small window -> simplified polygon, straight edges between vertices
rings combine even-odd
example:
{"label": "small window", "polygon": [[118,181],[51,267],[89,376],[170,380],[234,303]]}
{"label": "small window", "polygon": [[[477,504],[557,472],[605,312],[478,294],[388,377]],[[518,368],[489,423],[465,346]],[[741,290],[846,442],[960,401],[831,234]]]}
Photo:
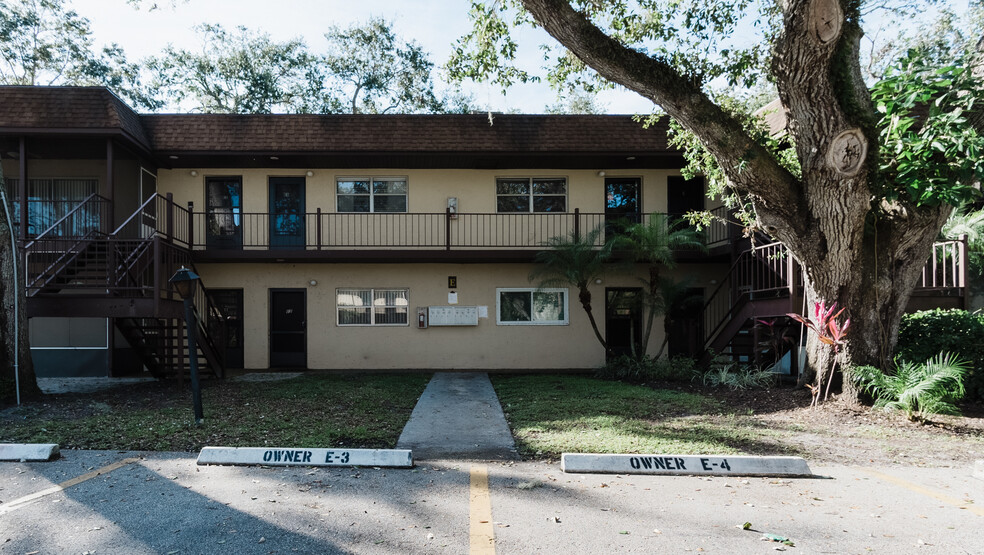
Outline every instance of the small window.
{"label": "small window", "polygon": [[568,289],[497,288],[497,324],[502,325],[568,325]]}
{"label": "small window", "polygon": [[565,178],[511,178],[497,178],[496,183],[496,202],[497,212],[502,213],[532,212],[537,213],[567,212],[567,183]]}
{"label": "small window", "polygon": [[336,294],[337,322],[339,326],[408,326],[408,289],[337,289]]}
{"label": "small window", "polygon": [[407,178],[382,177],[378,178],[362,177],[355,178],[339,178],[336,182],[337,212],[374,213],[407,213]]}

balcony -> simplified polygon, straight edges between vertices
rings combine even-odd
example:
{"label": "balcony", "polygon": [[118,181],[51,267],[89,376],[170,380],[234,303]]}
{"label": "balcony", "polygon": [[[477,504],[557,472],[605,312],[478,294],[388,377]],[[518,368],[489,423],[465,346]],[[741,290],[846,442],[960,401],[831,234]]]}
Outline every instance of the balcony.
{"label": "balcony", "polygon": [[[647,222],[651,215],[637,214],[612,219],[610,215],[584,212],[546,213],[333,213],[280,214],[228,211],[205,213],[174,206],[168,208],[172,222],[159,230],[192,248],[197,259],[205,261],[300,260],[342,261],[397,260],[439,261],[530,260],[551,238],[586,232],[601,226],[607,230],[598,240],[599,247],[607,235],[634,221]],[[734,231],[721,221],[715,221],[705,233],[709,247],[729,245]]]}

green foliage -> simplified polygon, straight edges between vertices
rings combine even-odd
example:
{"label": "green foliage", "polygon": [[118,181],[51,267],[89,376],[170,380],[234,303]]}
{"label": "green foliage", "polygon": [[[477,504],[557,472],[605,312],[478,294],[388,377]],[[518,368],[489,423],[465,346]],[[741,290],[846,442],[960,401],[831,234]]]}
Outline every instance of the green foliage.
{"label": "green foliage", "polygon": [[723,357],[716,357],[711,363],[709,368],[700,376],[703,385],[711,387],[727,387],[733,390],[756,389],[769,388],[777,383],[777,374],[748,365],[743,365],[729,360]]}
{"label": "green foliage", "polygon": [[601,241],[604,228],[598,227],[585,233],[571,233],[567,236],[553,237],[545,243],[545,249],[537,252],[535,258],[538,265],[530,274],[530,281],[539,281],[541,287],[551,287],[559,285],[572,285],[580,289],[585,288],[597,278],[601,277],[607,270],[606,263],[612,256],[612,245]]}
{"label": "green foliage", "polygon": [[611,240],[614,249],[628,254],[631,261],[648,264],[648,277],[643,279],[643,302],[646,312],[646,322],[638,355],[645,356],[656,316],[667,315],[673,302],[686,292],[686,287],[663,276],[661,270],[665,268],[672,268],[676,267],[675,252],[681,250],[694,250],[703,252],[707,250],[701,234],[681,221],[672,221],[667,214],[654,213],[644,222],[629,226],[624,233],[615,235]]}
{"label": "green foliage", "polygon": [[231,32],[217,24],[196,26],[202,40],[202,49],[188,50],[168,46],[162,55],[148,59],[146,66],[155,76],[154,85],[172,103],[188,103],[193,110],[212,113],[359,113],[468,111],[470,103],[463,95],[440,100],[434,92],[433,64],[418,44],[400,39],[385,20],[376,18],[347,28],[331,27],[325,35],[329,45],[323,55],[312,54],[300,38],[277,42],[267,34],[240,27]]}
{"label": "green foliage", "polygon": [[128,62],[119,45],[112,44],[99,50],[94,47],[89,20],[67,7],[65,0],[7,0],[0,5],[0,84],[48,86],[52,85],[107,86],[134,105],[151,109],[158,108],[161,103],[141,85],[138,65]]}
{"label": "green foliage", "polygon": [[957,240],[963,235],[967,235],[967,248],[971,274],[981,276],[984,272],[984,210],[964,210],[954,212],[943,227],[942,234],[946,239]]}
{"label": "green foliage", "polygon": [[[594,0],[573,0],[571,5],[616,42],[637,48],[649,56],[673,65],[695,82],[749,86],[766,74],[767,42],[748,39],[748,20],[755,21],[754,35],[768,34],[780,18],[776,3],[744,0],[723,0],[715,2],[664,0],[641,3],[625,0],[602,2]],[[511,34],[511,28],[532,25],[532,21],[519,0],[473,1],[470,16],[473,26],[470,32],[458,40],[447,66],[450,77],[457,80],[491,81],[505,88],[517,82],[537,81],[541,78],[516,64],[518,45]],[[593,91],[602,88],[609,88],[613,85],[588,69],[583,62],[555,44],[544,44],[539,47],[548,66],[547,78],[554,86]]]}
{"label": "green foliage", "polygon": [[550,114],[604,114],[607,108],[607,106],[599,101],[596,95],[584,89],[581,89],[559,97],[557,104],[545,106],[545,113]]}
{"label": "green foliage", "polygon": [[345,102],[344,111],[352,113],[389,113],[438,112],[445,111],[445,105],[435,96],[432,76],[433,64],[420,45],[413,41],[402,41],[393,31],[390,23],[381,18],[371,18],[364,24],[356,24],[344,29],[332,26],[325,34],[328,44],[327,51],[310,66],[310,78],[316,87],[320,82],[324,91],[337,92],[337,97],[322,100],[326,109],[308,111],[338,111],[334,101]]}
{"label": "green foliage", "polygon": [[880,115],[880,187],[883,195],[890,200],[901,198],[919,205],[935,206],[941,204],[960,205],[980,194],[973,185],[984,178],[984,136],[969,123],[968,117],[975,109],[979,110],[984,102],[984,88],[981,77],[973,75],[970,55],[962,56],[943,66],[933,65],[922,50],[911,50],[873,87],[872,98]]}
{"label": "green foliage", "polygon": [[965,392],[963,381],[969,362],[949,353],[940,353],[922,363],[899,361],[893,375],[886,374],[877,368],[869,366],[860,366],[851,370],[850,376],[859,385],[861,390],[871,395],[874,399],[876,408],[904,411],[909,420],[923,419],[926,414],[960,414],[955,402],[962,398]]}
{"label": "green foliage", "polygon": [[696,362],[689,357],[657,358],[646,356],[639,359],[623,355],[607,362],[604,366],[596,370],[595,376],[602,379],[627,381],[633,383],[639,383],[655,381],[674,381],[689,382],[697,375]]}
{"label": "green foliage", "polygon": [[536,267],[529,275],[530,281],[537,281],[540,288],[568,285],[578,289],[578,299],[588,318],[597,340],[608,352],[608,346],[598,327],[593,314],[592,296],[588,286],[607,271],[606,263],[611,258],[613,245],[611,241],[601,242],[604,228],[600,226],[586,233],[571,232],[567,237],[553,237],[545,244],[546,248],[535,255]]}
{"label": "green foliage", "polygon": [[979,402],[984,401],[984,317],[961,310],[934,309],[905,315],[900,323],[897,352],[897,356],[900,361],[917,362],[925,361],[940,352],[949,352],[974,362],[965,377],[964,382],[969,399]]}
{"label": "green foliage", "polygon": [[[682,175],[688,179],[703,175],[707,181],[709,199],[720,198],[726,207],[734,211],[741,225],[747,228],[755,228],[755,213],[750,199],[730,186],[730,182],[712,154],[695,134],[687,130],[675,120],[671,120],[669,130],[669,144],[683,151],[687,163],[681,170]],[[745,99],[719,94],[716,99],[720,106],[733,117],[743,122],[743,127],[751,138],[772,153],[778,163],[796,177],[801,177],[801,170],[793,141],[786,135],[772,135],[763,117],[766,113],[758,111],[753,112],[749,103],[752,99]],[[709,225],[712,217],[709,212],[688,214],[691,224],[697,225],[698,230]],[[782,110],[778,107],[771,110]]]}
{"label": "green foliage", "polygon": [[147,67],[155,75],[153,86],[161,91],[171,103],[189,102],[192,110],[209,113],[267,113],[290,110],[296,99],[302,96],[306,68],[308,61],[304,43],[299,39],[276,43],[267,33],[258,33],[241,26],[230,32],[218,24],[202,24],[195,27],[202,40],[202,48],[194,50],[179,49],[170,44],[161,55],[147,60]]}

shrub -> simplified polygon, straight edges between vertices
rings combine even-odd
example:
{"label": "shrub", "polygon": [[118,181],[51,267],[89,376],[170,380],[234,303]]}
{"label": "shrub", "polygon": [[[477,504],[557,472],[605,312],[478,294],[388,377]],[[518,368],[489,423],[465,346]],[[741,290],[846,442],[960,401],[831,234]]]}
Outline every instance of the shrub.
{"label": "shrub", "polygon": [[910,420],[923,419],[924,414],[960,414],[955,404],[964,394],[963,378],[970,363],[951,353],[941,353],[920,364],[904,361],[898,363],[894,375],[888,375],[877,368],[869,366],[860,366],[851,370],[850,375],[860,388],[874,398],[874,407],[892,410],[902,410]]}
{"label": "shrub", "polygon": [[961,310],[936,309],[904,315],[900,326],[897,351],[897,357],[902,361],[921,363],[941,353],[953,353],[973,362],[968,369],[963,382],[968,400],[984,403],[984,317]]}
{"label": "shrub", "polygon": [[657,359],[647,356],[640,360],[626,355],[622,355],[608,362],[597,370],[595,374],[598,378],[613,380],[622,380],[636,383],[659,380],[672,381],[690,381],[697,374],[696,363],[693,359],[685,357],[661,358]]}
{"label": "shrub", "polygon": [[734,390],[742,389],[766,388],[777,383],[777,374],[767,370],[762,370],[758,368],[729,361],[721,357],[717,357],[711,362],[710,367],[701,377],[701,381],[705,386],[716,387],[728,387]]}

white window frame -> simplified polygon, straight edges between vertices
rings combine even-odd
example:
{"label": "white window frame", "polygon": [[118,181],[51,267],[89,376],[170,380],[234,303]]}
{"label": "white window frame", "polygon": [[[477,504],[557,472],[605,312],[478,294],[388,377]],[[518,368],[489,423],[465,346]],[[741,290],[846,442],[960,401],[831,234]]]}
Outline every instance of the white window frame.
{"label": "white window frame", "polygon": [[[530,326],[564,326],[569,325],[569,304],[570,296],[568,288],[544,288],[527,287],[523,288],[496,288],[496,321],[497,325],[509,326],[513,325]],[[501,293],[514,293],[516,292],[526,292],[530,294],[531,298],[531,307],[533,306],[532,297],[537,293],[563,293],[563,312],[564,316],[563,320],[532,320],[533,313],[530,321],[503,321],[501,311]]]}
{"label": "white window frame", "polygon": [[[406,209],[401,212],[377,212],[381,214],[404,214],[409,213],[409,193],[410,185],[408,176],[348,176],[336,176],[335,180],[336,186],[334,193],[335,195],[335,213],[354,214],[376,213],[375,204],[376,195],[373,190],[374,181],[403,181],[406,185],[406,192],[402,195],[405,199]],[[338,200],[340,196],[367,196],[365,195],[340,194],[338,188],[338,184],[345,181],[368,181],[369,212],[345,211],[339,211]],[[378,196],[402,196],[393,194],[381,194]]]}
{"label": "white window frame", "polygon": [[[410,289],[405,287],[380,287],[376,288],[356,287],[338,287],[335,291],[336,326],[341,327],[406,327],[410,325]],[[376,303],[376,292],[383,292],[385,291],[401,291],[405,293],[407,303],[405,307],[401,307],[398,305],[380,305],[381,308],[406,308],[407,320],[405,323],[376,323],[375,313]],[[369,291],[372,300],[371,304],[366,307],[343,305],[338,304],[338,294],[343,291]],[[343,308],[369,308],[370,323],[342,323],[340,315]]]}
{"label": "white window frame", "polygon": [[[497,176],[495,179],[495,205],[496,213],[503,214],[512,214],[533,213],[540,214],[569,213],[569,179],[565,176]],[[564,210],[561,212],[538,212],[534,210],[534,199],[537,197],[564,197]],[[499,212],[498,201],[499,197],[521,197],[523,196],[527,197],[527,210],[514,212]],[[564,184],[564,194],[544,194],[538,195],[534,193],[534,182],[540,180],[563,180]],[[518,181],[523,180],[528,181],[529,191],[526,195],[522,195],[502,194],[498,193],[498,183],[501,181]]]}

